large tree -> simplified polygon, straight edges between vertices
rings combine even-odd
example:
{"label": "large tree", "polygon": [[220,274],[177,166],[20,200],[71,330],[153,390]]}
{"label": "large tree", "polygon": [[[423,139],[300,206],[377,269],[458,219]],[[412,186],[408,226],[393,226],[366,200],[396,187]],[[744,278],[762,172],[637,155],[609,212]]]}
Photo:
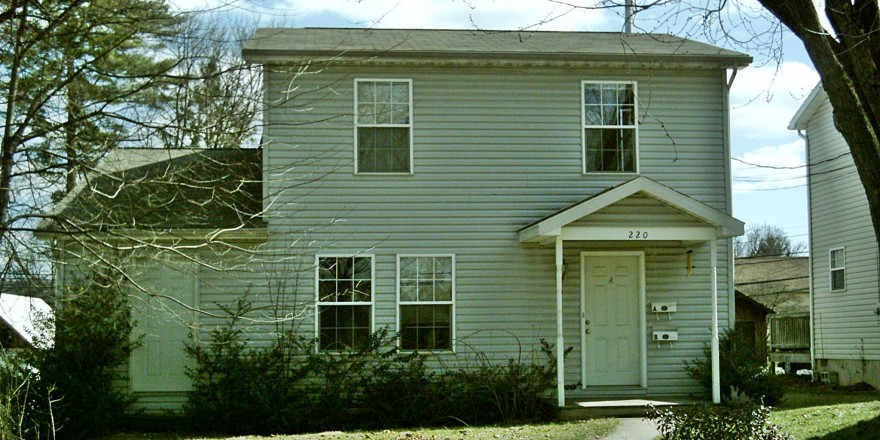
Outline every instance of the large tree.
{"label": "large tree", "polygon": [[166,122],[159,127],[159,134],[154,140],[165,148],[237,148],[254,146],[259,142],[256,138],[262,100],[262,82],[259,68],[244,61],[241,55],[241,47],[256,27],[256,21],[235,20],[231,17],[219,17],[215,14],[203,13],[188,16],[181,25],[179,34],[170,44],[169,50],[179,62],[176,68],[177,76],[162,92],[166,105],[159,109],[155,119]]}
{"label": "large tree", "polygon": [[101,154],[114,147],[143,135],[136,107],[155,105],[156,89],[163,87],[175,61],[157,51],[166,37],[175,31],[177,20],[163,0],[6,0],[0,19],[0,116],[3,120],[0,161],[0,244],[6,245],[11,232],[31,229],[52,200],[51,194],[69,192],[76,182],[76,176],[90,167]]}
{"label": "large tree", "polygon": [[[84,246],[117,247],[121,245],[95,239],[91,232],[107,226],[65,217],[52,209],[62,197],[72,192],[80,179],[93,192],[99,188],[82,178],[89,172],[94,176],[96,163],[117,147],[190,148],[237,148],[257,145],[261,84],[258,69],[243,62],[239,47],[256,23],[225,19],[209,12],[173,12],[165,0],[3,0],[0,16],[0,116],[3,120],[0,162],[0,288],[10,273],[22,274],[49,268],[45,258],[39,258],[39,246],[30,232],[50,224],[65,226],[54,231],[72,238]],[[174,185],[173,177],[161,176],[125,185]],[[203,187],[206,183],[191,175],[192,181],[175,184]],[[113,197],[120,187],[104,196]]]}
{"label": "large tree", "polygon": [[[828,96],[832,107],[835,126],[847,142],[867,196],[876,238],[880,241],[880,7],[877,0],[826,0],[823,12],[802,0],[759,0],[761,4],[771,12],[802,41],[806,50],[821,78],[823,88]],[[820,18],[822,12],[827,18],[831,28],[826,29]]]}

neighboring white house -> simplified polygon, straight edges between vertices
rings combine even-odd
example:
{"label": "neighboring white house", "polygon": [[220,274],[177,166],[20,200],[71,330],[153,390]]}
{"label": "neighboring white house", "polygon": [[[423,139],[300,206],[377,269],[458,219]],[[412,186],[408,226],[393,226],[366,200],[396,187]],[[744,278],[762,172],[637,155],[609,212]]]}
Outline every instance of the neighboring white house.
{"label": "neighboring white house", "polygon": [[[148,228],[153,241],[225,237],[237,243],[221,252],[193,246],[216,264],[135,261],[143,287],[154,287],[181,303],[211,314],[200,314],[177,308],[173,316],[185,326],[155,325],[158,307],[144,307],[139,319],[149,337],[129,369],[131,387],[145,408],[178,408],[187,388],[184,378],[167,381],[186,362],[181,347],[186,338],[203,339],[218,321],[219,304],[231,304],[244,293],[266,304],[288,304],[302,334],[315,338],[320,351],[356,349],[373,331],[386,327],[400,334],[400,350],[431,353],[449,366],[477,352],[496,363],[537,351],[541,338],[573,351],[560,361],[558,399],[690,396],[702,390],[684,371],[683,361],[699,358],[716,333],[734,325],[732,237],[742,234],[743,224],[732,217],[728,95],[736,71],[751,62],[747,55],[667,35],[604,33],[350,29],[259,29],[242,50],[247,61],[262,65],[264,82],[263,148],[226,164],[261,162],[262,188],[250,178],[233,178],[252,196],[217,203],[200,189],[137,205],[137,215],[126,211],[144,191],[114,193],[113,208],[96,208],[104,196],[93,191],[85,204],[70,195],[65,210],[81,219],[98,210],[113,215],[110,225],[94,224],[99,230]],[[227,153],[196,152],[139,167],[129,178],[215,160]],[[167,217],[198,208],[202,223]],[[254,250],[285,257],[256,262],[246,257]],[[262,208],[228,209],[236,203],[251,204],[262,199]],[[74,267],[80,256],[75,247],[65,255]],[[116,175],[106,183],[111,188],[127,178]],[[270,326],[251,334],[271,338]],[[150,217],[151,206],[161,207],[164,214]]]}
{"label": "neighboring white house", "polygon": [[846,385],[865,382],[880,388],[880,275],[877,243],[871,220],[865,190],[859,178],[847,144],[834,125],[831,105],[820,83],[812,92],[790,122],[789,129],[801,131],[806,141],[810,221],[812,330],[814,369],[821,379]]}

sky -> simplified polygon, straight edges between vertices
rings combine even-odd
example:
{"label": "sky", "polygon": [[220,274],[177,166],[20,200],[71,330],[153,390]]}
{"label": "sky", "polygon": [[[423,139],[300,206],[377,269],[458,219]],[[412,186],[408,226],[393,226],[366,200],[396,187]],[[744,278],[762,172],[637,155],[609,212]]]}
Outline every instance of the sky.
{"label": "sky", "polygon": [[[795,132],[787,129],[788,123],[819,80],[799,40],[789,34],[783,34],[780,45],[774,45],[771,49],[782,50],[780,60],[763,50],[745,50],[740,47],[727,47],[749,53],[756,60],[752,65],[738,72],[730,91],[734,216],[751,226],[766,224],[782,227],[793,242],[808,242],[808,219],[804,167],[804,143]],[[522,29],[572,31],[621,31],[623,24],[622,11],[618,9],[594,9],[572,8],[566,4],[585,4],[594,0],[572,0],[568,2],[549,0],[170,0],[182,10],[213,8],[223,14],[257,16],[262,25],[308,27],[444,28],[449,29]],[[633,30],[660,31],[705,41],[714,37],[695,30],[700,15],[686,10],[672,17],[661,12],[646,12],[636,16]],[[741,17],[744,11],[749,17],[736,32],[772,29],[772,25],[762,20],[760,8],[754,0],[731,0],[731,16]],[[787,167],[792,169],[767,169],[759,166]],[[658,28],[657,22],[669,23],[666,28]],[[715,40],[710,42],[725,46],[725,41]]]}

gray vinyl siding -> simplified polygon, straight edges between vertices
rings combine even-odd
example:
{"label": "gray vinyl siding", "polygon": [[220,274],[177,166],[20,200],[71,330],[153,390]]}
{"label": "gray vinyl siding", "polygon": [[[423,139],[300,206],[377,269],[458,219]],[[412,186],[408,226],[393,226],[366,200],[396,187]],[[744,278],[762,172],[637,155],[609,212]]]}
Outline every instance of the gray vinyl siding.
{"label": "gray vinyl siding", "polygon": [[[325,66],[321,73],[300,76],[293,82],[283,66],[266,66],[267,102],[265,135],[270,247],[293,250],[305,268],[317,254],[371,254],[375,258],[374,327],[396,326],[396,254],[454,254],[456,258],[456,355],[444,355],[451,365],[479,351],[494,360],[532,356],[541,338],[555,344],[555,268],[553,249],[520,245],[516,232],[523,227],[637,175],[582,174],[581,80],[638,80],[641,122],[639,141],[640,173],[725,213],[728,205],[723,106],[724,72],[717,70],[654,70],[646,72],[564,68],[370,67]],[[680,330],[681,341],[660,347],[648,341],[648,394],[685,394],[697,390],[683,372],[682,361],[700,356],[711,332],[710,273],[707,244],[647,243],[634,247],[611,243],[565,243],[566,274],[564,291],[565,345],[576,347],[566,360],[566,383],[573,384],[580,379],[579,252],[589,250],[643,249],[646,253],[647,301],[678,300],[680,310],[665,322],[648,313],[646,338],[655,326]],[[355,78],[412,79],[414,174],[399,176],[353,174],[353,84]],[[722,327],[728,320],[728,245],[723,241],[719,247],[719,301]],[[305,302],[314,299],[314,280],[306,275],[296,287],[297,297]],[[653,206],[678,225],[690,225],[691,219]],[[640,199],[636,198],[608,211],[639,210]],[[687,276],[686,250],[694,250],[694,273]],[[652,215],[638,218],[653,222]]]}
{"label": "gray vinyl siding", "polygon": [[[851,156],[837,157],[848,152],[848,146],[833,124],[830,105],[823,92],[817,99],[824,101],[808,122],[807,130],[810,162],[818,164],[810,169],[811,264],[813,297],[814,348],[816,359],[880,359],[880,320],[875,312],[880,302],[878,295],[878,258],[877,247],[864,188],[859,179]],[[846,268],[846,289],[842,291],[830,291],[829,249],[845,248]]]}
{"label": "gray vinyl siding", "polygon": [[636,226],[664,226],[695,227],[706,226],[698,219],[649,197],[640,194],[636,194],[617,203],[592,213],[589,217],[573,222],[571,226],[613,226],[621,224],[621,219],[626,219],[626,224]]}

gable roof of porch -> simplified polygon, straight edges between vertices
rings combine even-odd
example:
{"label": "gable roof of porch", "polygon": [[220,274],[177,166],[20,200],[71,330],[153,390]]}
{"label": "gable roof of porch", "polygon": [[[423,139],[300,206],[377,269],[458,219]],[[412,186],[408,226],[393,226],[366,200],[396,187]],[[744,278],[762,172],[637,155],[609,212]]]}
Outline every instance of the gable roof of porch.
{"label": "gable roof of porch", "polygon": [[[743,234],[744,223],[727,214],[646,177],[639,177],[610,188],[531,224],[519,230],[519,242],[548,244],[560,236],[565,240],[624,240],[637,239],[693,241],[727,238]],[[648,236],[633,237],[629,232],[649,232]],[[633,215],[640,208],[643,212]]]}

